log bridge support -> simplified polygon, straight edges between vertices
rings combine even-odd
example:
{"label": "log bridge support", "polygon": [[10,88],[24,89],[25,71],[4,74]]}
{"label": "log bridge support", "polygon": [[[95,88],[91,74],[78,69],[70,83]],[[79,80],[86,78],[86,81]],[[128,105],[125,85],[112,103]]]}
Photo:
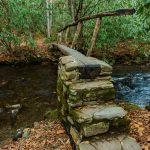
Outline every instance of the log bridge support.
{"label": "log bridge support", "polygon": [[64,122],[75,144],[77,150],[140,150],[140,147],[134,139],[128,136],[129,126],[129,120],[127,116],[127,112],[123,108],[119,106],[114,102],[115,96],[115,91],[111,76],[112,71],[112,67],[108,64],[100,60],[91,57],[87,57],[79,52],[64,45],[58,44],[52,44],[53,49],[59,50],[65,55],[59,59],[58,70],[57,86],[58,104],[58,112],[60,120]]}
{"label": "log bridge support", "polygon": [[[94,14],[96,15],[86,16],[81,18],[75,22],[72,23],[66,26],[60,30],[59,29],[58,36],[58,42],[59,44],[63,42],[62,41],[66,44],[67,44],[69,32],[71,27],[75,27],[77,26],[74,36],[72,41],[71,48],[75,48],[75,44],[76,45],[81,32],[83,23],[86,21],[88,21],[92,19],[96,19],[96,22],[92,38],[91,39],[90,47],[89,48],[87,52],[87,56],[91,56],[92,52],[93,51],[95,47],[98,34],[100,29],[100,25],[102,24],[102,19],[103,17],[116,16],[131,15],[135,13],[135,9],[131,8],[132,9],[120,9],[113,11],[106,12],[102,13]],[[63,38],[63,37],[65,37],[64,41]],[[64,36],[62,35],[65,34]]]}

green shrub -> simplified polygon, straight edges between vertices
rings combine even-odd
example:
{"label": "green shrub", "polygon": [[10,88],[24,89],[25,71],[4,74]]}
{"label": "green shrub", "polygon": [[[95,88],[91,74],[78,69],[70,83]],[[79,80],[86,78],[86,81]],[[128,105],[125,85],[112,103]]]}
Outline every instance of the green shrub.
{"label": "green shrub", "polygon": [[43,0],[1,0],[0,3],[0,29],[0,41],[7,51],[7,52],[11,53],[15,50],[20,48],[20,44],[23,42],[28,46],[33,49],[35,46],[34,44],[33,33],[38,33],[45,32],[46,22],[45,1]]}

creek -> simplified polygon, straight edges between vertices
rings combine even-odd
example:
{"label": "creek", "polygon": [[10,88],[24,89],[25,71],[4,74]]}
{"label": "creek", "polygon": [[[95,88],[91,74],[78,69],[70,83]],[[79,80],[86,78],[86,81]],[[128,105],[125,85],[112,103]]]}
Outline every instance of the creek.
{"label": "creek", "polygon": [[117,93],[116,94],[116,100],[119,101],[125,101],[129,102],[134,103],[143,108],[150,103],[150,66],[115,66],[113,71],[113,75],[114,83]]}

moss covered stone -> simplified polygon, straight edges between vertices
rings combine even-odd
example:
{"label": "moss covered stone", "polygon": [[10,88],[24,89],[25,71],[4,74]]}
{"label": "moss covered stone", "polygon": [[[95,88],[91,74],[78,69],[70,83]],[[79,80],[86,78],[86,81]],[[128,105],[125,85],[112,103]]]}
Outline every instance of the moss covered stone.
{"label": "moss covered stone", "polygon": [[[109,81],[102,81],[98,80],[100,81],[85,82],[72,84],[69,88],[69,98],[68,98],[70,102],[75,103],[81,101],[104,101],[113,100],[115,97],[115,90],[113,84]],[[73,94],[76,92],[76,95]]]}
{"label": "moss covered stone", "polygon": [[125,102],[118,102],[120,103],[116,103],[121,107],[125,109],[125,110],[129,112],[132,111],[141,109],[139,106],[133,103]]}
{"label": "moss covered stone", "polygon": [[109,123],[107,122],[98,122],[100,123],[96,123],[89,125],[83,126],[82,128],[82,132],[85,137],[88,137],[100,134],[107,132],[109,129]]}
{"label": "moss covered stone", "polygon": [[71,135],[74,142],[76,142],[74,143],[78,145],[81,141],[82,139],[82,135],[76,130],[77,129],[71,126],[70,131],[70,135]]}

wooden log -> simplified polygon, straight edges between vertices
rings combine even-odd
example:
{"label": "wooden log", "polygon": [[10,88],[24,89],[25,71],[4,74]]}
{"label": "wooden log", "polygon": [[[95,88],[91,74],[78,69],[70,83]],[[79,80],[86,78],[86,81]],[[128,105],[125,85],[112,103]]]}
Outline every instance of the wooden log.
{"label": "wooden log", "polygon": [[128,15],[132,15],[136,12],[134,8],[129,8],[131,9],[120,9],[113,11],[105,12],[96,14],[89,16],[83,17],[76,21],[66,26],[58,31],[59,32],[61,32],[67,29],[68,27],[75,26],[80,22],[86,21],[92,19],[105,17],[110,16],[117,16]]}
{"label": "wooden log", "polygon": [[68,40],[68,36],[70,29],[71,28],[67,28],[65,35],[65,42],[66,44]]}
{"label": "wooden log", "polygon": [[71,47],[72,49],[76,44],[81,31],[82,26],[82,22],[79,22],[77,26],[77,27],[73,40]]}
{"label": "wooden log", "polygon": [[95,27],[91,41],[90,47],[87,53],[87,56],[91,56],[91,54],[93,50],[95,47],[96,42],[98,34],[100,27],[100,26],[102,19],[101,18],[97,18],[96,22]]}

